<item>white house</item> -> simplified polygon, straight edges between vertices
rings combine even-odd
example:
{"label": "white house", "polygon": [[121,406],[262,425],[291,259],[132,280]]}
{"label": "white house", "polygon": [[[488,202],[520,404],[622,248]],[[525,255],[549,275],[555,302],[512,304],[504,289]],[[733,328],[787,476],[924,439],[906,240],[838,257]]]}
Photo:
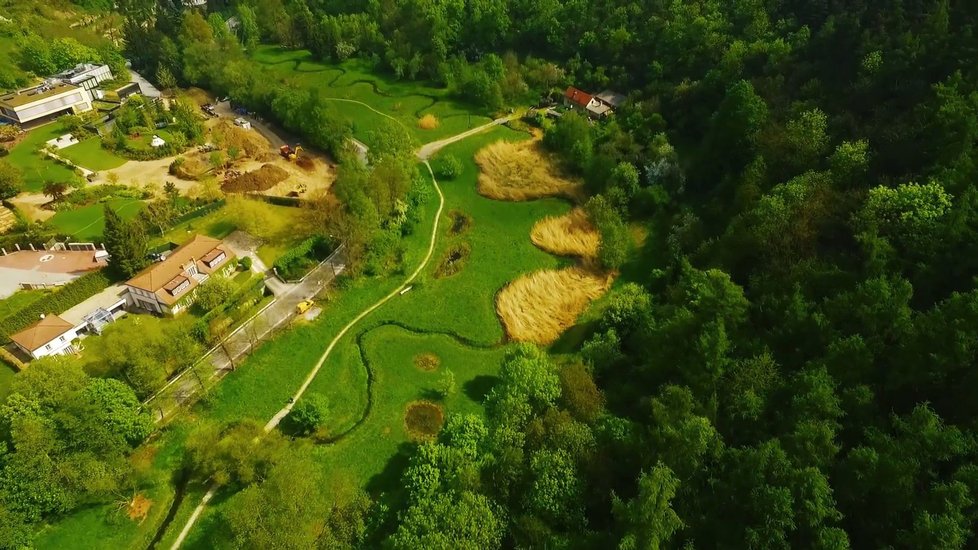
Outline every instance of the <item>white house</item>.
{"label": "white house", "polygon": [[234,256],[219,240],[197,234],[189,241],[173,251],[167,258],[148,267],[126,282],[129,302],[140,309],[161,314],[176,314],[193,304],[197,288],[213,274],[229,275],[234,269]]}
{"label": "white house", "polygon": [[48,82],[39,86],[3,95],[0,99],[0,116],[15,123],[22,124],[34,121],[40,122],[56,118],[65,114],[76,114],[92,110],[92,106],[89,93],[77,86],[60,82]]}
{"label": "white house", "polygon": [[38,322],[24,330],[11,336],[11,340],[24,352],[34,359],[54,355],[61,355],[75,353],[71,342],[78,337],[78,332],[83,327],[78,327],[56,315],[45,316]]}

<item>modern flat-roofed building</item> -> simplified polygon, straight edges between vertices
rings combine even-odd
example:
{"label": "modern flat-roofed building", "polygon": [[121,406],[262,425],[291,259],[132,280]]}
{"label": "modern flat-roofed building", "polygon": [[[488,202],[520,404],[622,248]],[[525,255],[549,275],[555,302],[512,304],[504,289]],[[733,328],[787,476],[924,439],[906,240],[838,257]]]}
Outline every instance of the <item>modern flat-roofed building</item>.
{"label": "modern flat-roofed building", "polygon": [[82,63],[74,67],[55,76],[64,83],[80,87],[86,90],[89,94],[89,100],[102,99],[103,95],[101,91],[97,89],[100,83],[114,79],[110,69],[107,65],[98,65],[87,63]]}
{"label": "modern flat-roofed building", "polygon": [[49,82],[36,87],[18,91],[0,96],[0,114],[3,118],[22,125],[29,123],[36,123],[45,122],[66,114],[75,114],[92,110],[91,96],[85,89],[71,84]]}

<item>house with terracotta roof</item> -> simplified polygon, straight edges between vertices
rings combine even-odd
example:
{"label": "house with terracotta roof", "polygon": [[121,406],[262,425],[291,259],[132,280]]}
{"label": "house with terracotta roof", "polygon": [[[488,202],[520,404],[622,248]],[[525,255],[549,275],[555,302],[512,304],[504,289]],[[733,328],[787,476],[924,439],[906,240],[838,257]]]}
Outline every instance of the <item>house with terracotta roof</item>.
{"label": "house with terracotta roof", "polygon": [[596,95],[589,94],[574,87],[568,87],[564,94],[564,105],[573,109],[581,111],[591,118],[596,119],[604,118],[613,114],[613,109],[617,107],[625,100],[625,96],[609,90],[606,90]]}
{"label": "house with terracotta roof", "polygon": [[75,351],[72,343],[78,336],[78,332],[82,327],[78,327],[54,314],[41,317],[40,321],[17,333],[12,335],[11,339],[19,349],[34,359],[48,356],[69,354]]}
{"label": "house with terracotta roof", "polygon": [[198,287],[214,274],[229,275],[235,269],[234,255],[220,240],[201,235],[195,235],[192,239],[171,252],[164,260],[152,264],[125,283],[129,301],[134,307],[158,314],[175,315],[193,304]]}

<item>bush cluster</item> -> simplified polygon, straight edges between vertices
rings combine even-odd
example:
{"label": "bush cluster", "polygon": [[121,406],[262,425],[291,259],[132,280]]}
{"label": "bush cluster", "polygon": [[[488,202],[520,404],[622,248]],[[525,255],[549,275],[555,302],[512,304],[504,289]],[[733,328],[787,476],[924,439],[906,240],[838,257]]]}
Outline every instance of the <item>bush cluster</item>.
{"label": "bush cluster", "polygon": [[319,262],[325,259],[336,249],[336,245],[329,238],[322,236],[314,236],[304,241],[284,254],[275,262],[274,266],[279,276],[285,280],[296,280],[301,278]]}

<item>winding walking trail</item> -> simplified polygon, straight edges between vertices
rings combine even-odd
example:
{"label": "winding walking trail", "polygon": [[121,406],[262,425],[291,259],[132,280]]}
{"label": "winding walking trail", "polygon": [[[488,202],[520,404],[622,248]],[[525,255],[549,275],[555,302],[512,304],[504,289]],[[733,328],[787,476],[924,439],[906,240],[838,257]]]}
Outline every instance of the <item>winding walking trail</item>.
{"label": "winding walking trail", "polygon": [[[370,314],[397,296],[410,285],[428,264],[433,254],[437,240],[439,224],[445,201],[444,196],[428,160],[433,155],[446,146],[496,126],[505,124],[519,115],[512,114],[445,139],[423,145],[416,153],[417,157],[426,166],[439,198],[439,205],[436,213],[426,254],[423,260],[411,274],[396,288],[383,298],[364,310],[342,328],[330,342],[315,365],[310,371],[290,401],[270,419],[264,427],[265,433],[271,432],[286,417],[311,384],[340,340],[358,323]],[[212,482],[170,549],[178,550],[203,512],[208,502],[214,497],[220,486]],[[329,99],[360,104],[377,113],[403,125],[400,121],[360,101],[334,98]]]}

